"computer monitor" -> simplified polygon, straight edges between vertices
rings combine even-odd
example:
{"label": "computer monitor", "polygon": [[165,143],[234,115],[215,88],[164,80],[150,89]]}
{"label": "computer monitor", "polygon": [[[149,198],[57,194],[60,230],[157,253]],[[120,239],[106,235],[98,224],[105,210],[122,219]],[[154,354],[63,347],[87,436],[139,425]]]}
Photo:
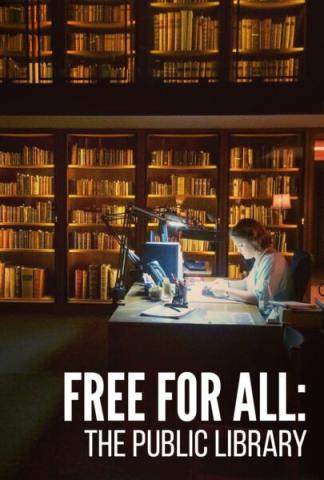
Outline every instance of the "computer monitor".
{"label": "computer monitor", "polygon": [[150,273],[146,267],[147,263],[155,260],[158,261],[161,266],[170,280],[172,281],[176,278],[182,280],[183,278],[183,258],[180,244],[177,242],[146,242],[144,246],[143,255],[143,262],[144,272]]}

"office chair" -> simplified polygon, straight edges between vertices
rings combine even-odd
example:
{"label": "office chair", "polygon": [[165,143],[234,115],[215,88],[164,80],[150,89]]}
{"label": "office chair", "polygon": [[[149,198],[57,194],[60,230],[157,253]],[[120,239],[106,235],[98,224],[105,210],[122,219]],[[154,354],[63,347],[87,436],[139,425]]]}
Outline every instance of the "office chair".
{"label": "office chair", "polygon": [[310,279],[311,271],[312,266],[313,262],[311,254],[305,251],[301,250],[296,250],[292,258],[290,266],[291,271],[293,280],[294,288],[294,301],[303,301],[304,296]]}

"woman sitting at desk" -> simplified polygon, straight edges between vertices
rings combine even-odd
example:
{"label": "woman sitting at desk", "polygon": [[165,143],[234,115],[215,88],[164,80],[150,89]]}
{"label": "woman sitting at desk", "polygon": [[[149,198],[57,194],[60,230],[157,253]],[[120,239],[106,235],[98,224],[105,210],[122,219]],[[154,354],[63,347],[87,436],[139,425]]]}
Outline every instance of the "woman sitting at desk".
{"label": "woman sitting at desk", "polygon": [[252,304],[258,304],[258,300],[262,296],[265,286],[265,282],[268,282],[270,293],[273,300],[287,300],[291,299],[293,291],[292,286],[292,280],[289,267],[283,255],[277,251],[272,246],[272,241],[270,233],[258,221],[251,219],[243,219],[231,230],[231,236],[239,252],[246,260],[255,259],[254,264],[247,277],[241,280],[228,280],[219,279],[212,283],[208,288],[215,296],[224,296]]}

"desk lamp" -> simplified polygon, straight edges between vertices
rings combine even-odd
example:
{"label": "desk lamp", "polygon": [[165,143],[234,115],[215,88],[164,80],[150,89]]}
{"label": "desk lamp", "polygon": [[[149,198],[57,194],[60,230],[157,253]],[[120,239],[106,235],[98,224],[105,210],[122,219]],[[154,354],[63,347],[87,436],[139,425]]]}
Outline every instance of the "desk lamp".
{"label": "desk lamp", "polygon": [[290,194],[274,194],[273,197],[272,209],[277,209],[279,212],[279,224],[284,224],[285,222],[285,210],[290,209],[291,207],[291,203]]}
{"label": "desk lamp", "polygon": [[[111,293],[113,300],[116,301],[124,299],[126,293],[125,282],[127,267],[127,260],[130,260],[135,266],[138,271],[142,271],[142,262],[140,258],[134,251],[129,248],[129,242],[131,226],[141,216],[157,219],[159,222],[159,228],[162,241],[168,241],[168,232],[167,225],[177,226],[185,229],[187,226],[184,219],[173,214],[166,213],[162,215],[135,205],[126,206],[126,211],[122,213],[102,215],[102,219],[106,226],[108,233],[116,239],[120,246],[120,251],[118,261],[116,284]],[[113,225],[118,220],[122,220],[122,230],[118,234]]]}

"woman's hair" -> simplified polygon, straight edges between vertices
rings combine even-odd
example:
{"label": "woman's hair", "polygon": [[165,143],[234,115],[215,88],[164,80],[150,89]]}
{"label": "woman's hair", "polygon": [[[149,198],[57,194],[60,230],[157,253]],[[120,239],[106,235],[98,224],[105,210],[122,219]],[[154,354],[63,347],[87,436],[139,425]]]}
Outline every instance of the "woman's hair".
{"label": "woman's hair", "polygon": [[262,224],[253,219],[247,218],[241,220],[232,228],[231,232],[231,236],[235,238],[242,238],[247,240],[251,242],[256,247],[262,249],[269,247],[272,243],[272,239],[271,235]]}

